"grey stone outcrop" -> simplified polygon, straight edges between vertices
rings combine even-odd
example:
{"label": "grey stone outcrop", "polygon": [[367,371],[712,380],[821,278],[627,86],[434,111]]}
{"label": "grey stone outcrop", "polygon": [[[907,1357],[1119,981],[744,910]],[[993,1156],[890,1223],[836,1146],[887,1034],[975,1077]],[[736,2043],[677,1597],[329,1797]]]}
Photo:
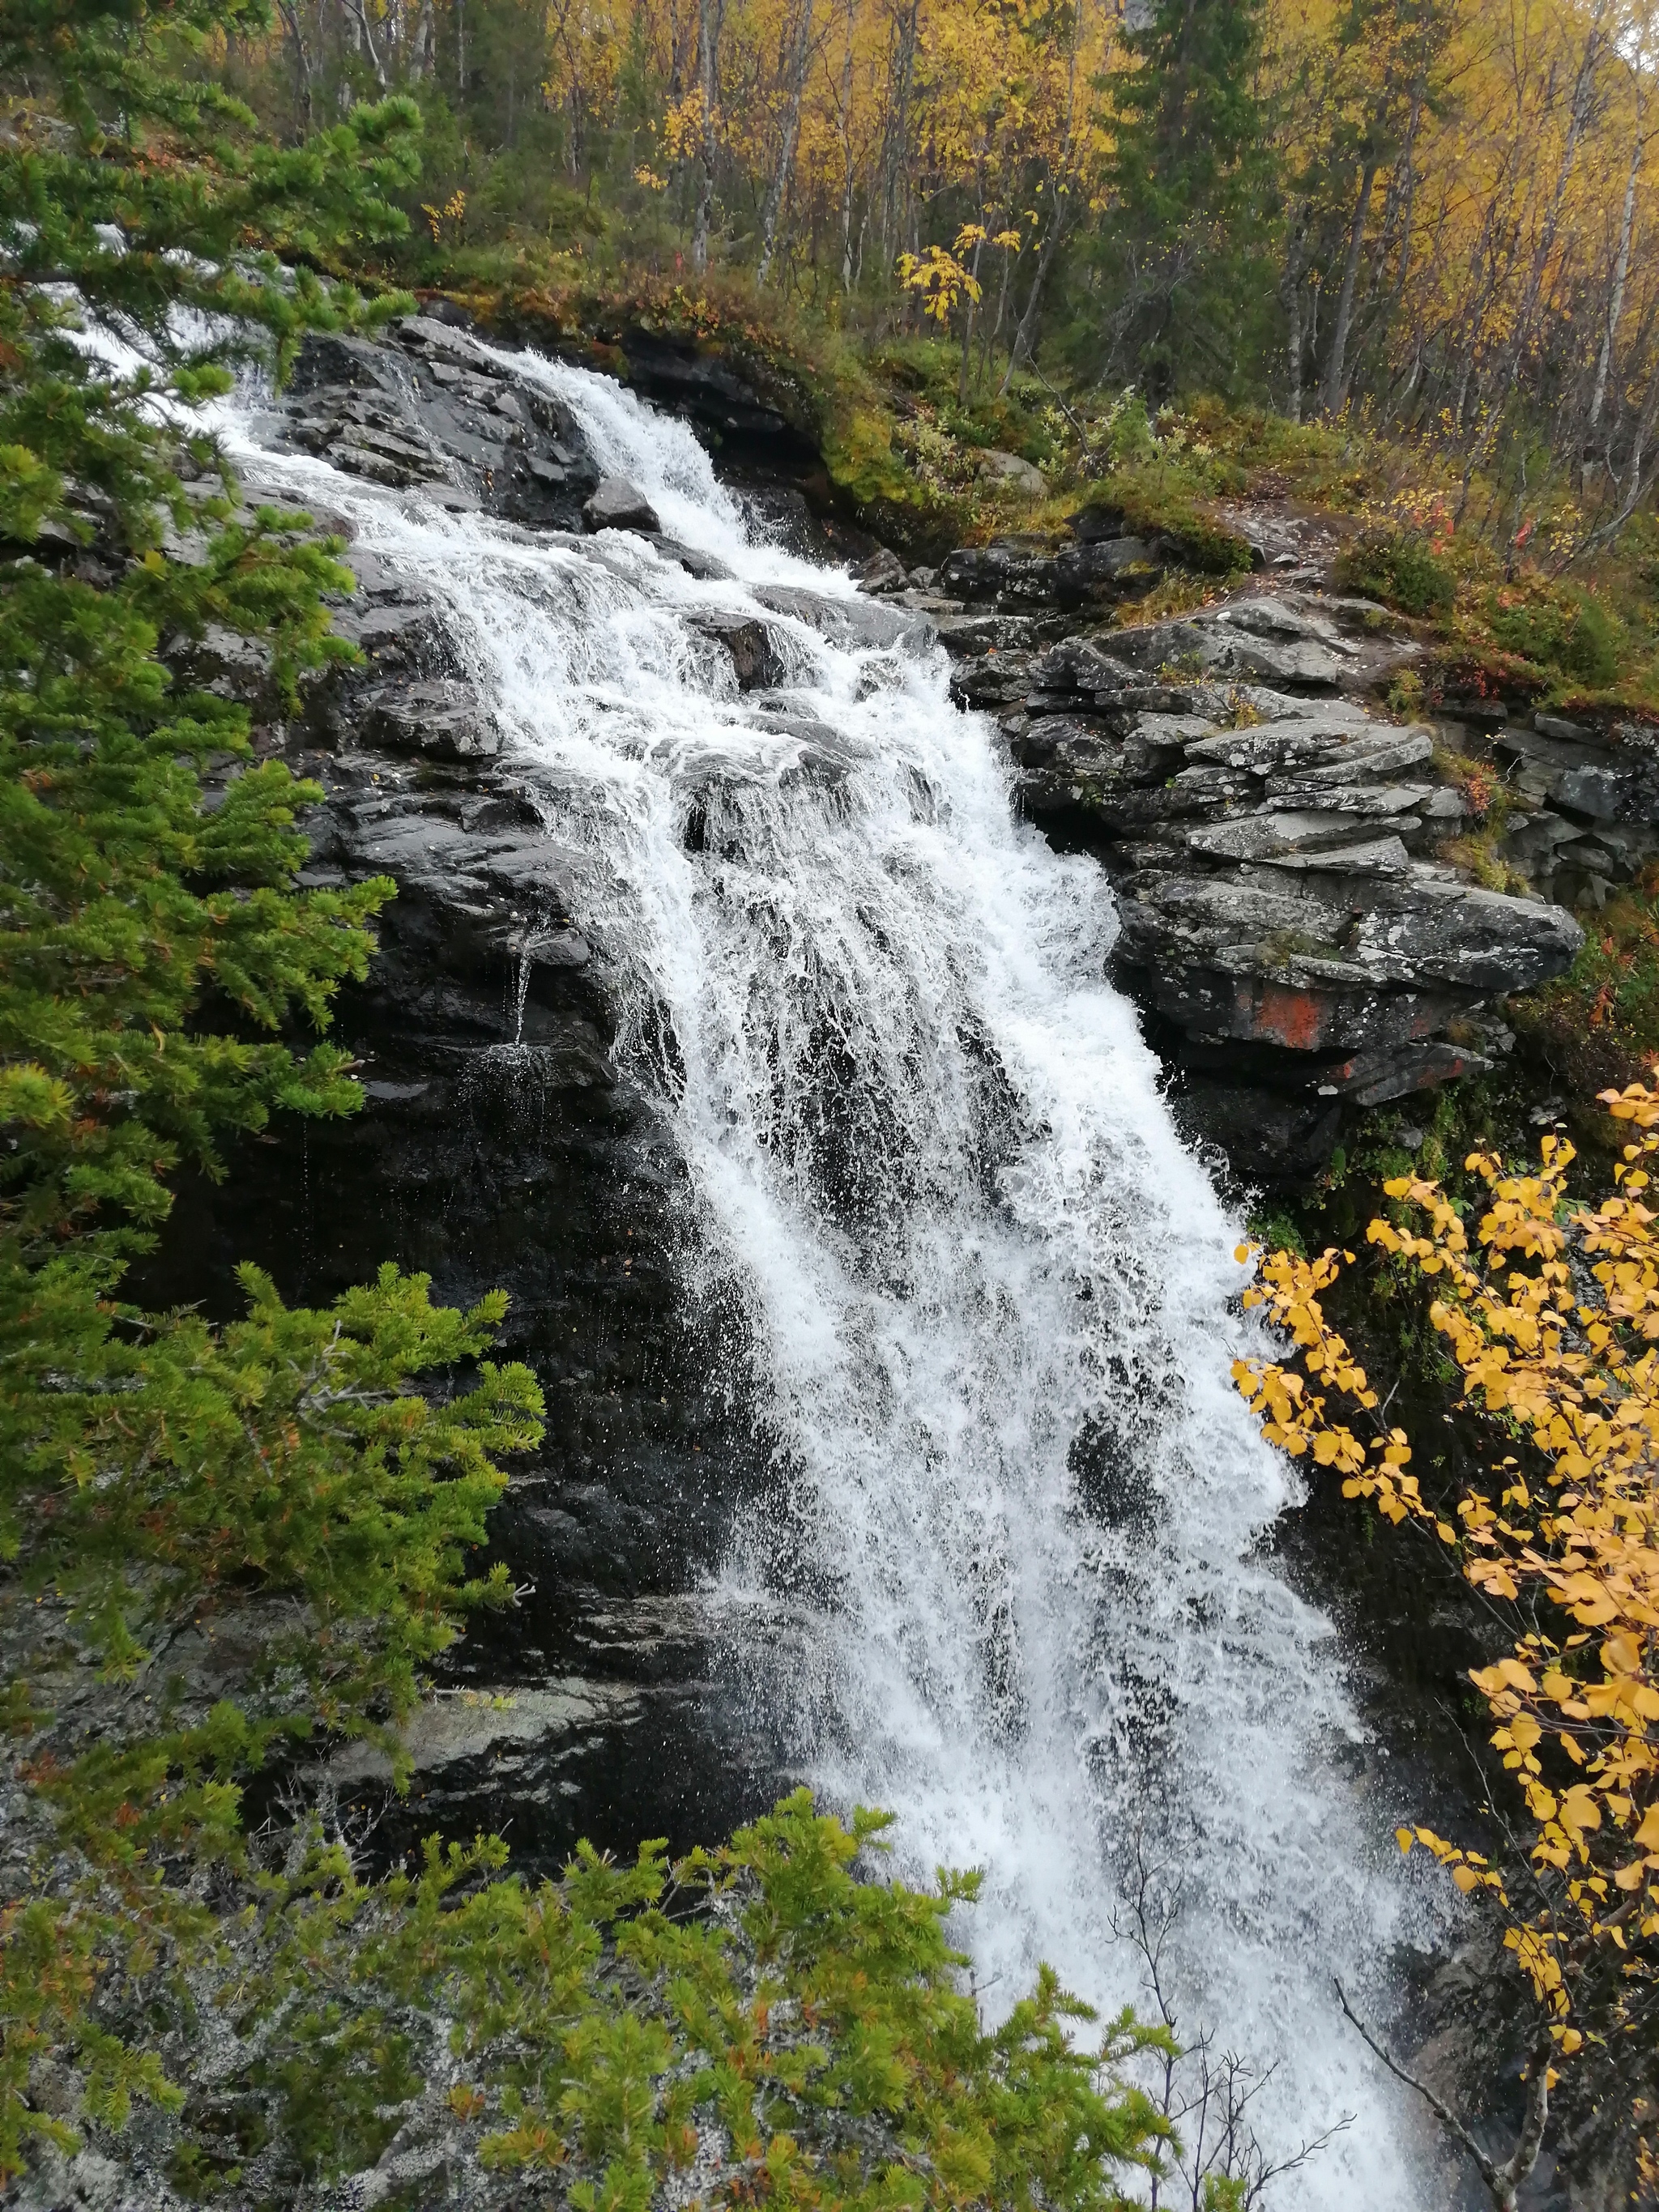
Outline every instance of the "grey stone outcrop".
{"label": "grey stone outcrop", "polygon": [[[1470,826],[1463,792],[1437,767],[1437,728],[1390,719],[1370,689],[1385,659],[1410,650],[1385,611],[1341,595],[1249,587],[1194,614],[1104,630],[1059,581],[1066,556],[1008,542],[951,556],[943,567],[962,601],[936,616],[959,703],[997,714],[1013,761],[1019,804],[1050,835],[1097,853],[1119,892],[1118,975],[1151,1012],[1191,1119],[1249,1179],[1293,1182],[1319,1167],[1339,1138],[1344,1105],[1374,1105],[1485,1066],[1492,1003],[1564,972],[1583,942],[1581,922],[1559,902],[1486,889],[1441,849]],[[1578,736],[1536,732],[1499,736],[1545,805],[1524,823],[1536,851],[1607,866],[1611,853],[1659,850],[1659,744],[1626,746],[1615,763]],[[1095,508],[1078,519],[1079,557],[1127,544],[1115,511]]]}
{"label": "grey stone outcrop", "polygon": [[580,527],[581,506],[600,479],[566,407],[520,376],[471,332],[419,314],[393,325],[384,341],[341,336],[307,339],[279,417],[283,434],[301,449],[325,457],[343,472],[392,488],[416,488],[457,509],[477,508],[533,526]]}

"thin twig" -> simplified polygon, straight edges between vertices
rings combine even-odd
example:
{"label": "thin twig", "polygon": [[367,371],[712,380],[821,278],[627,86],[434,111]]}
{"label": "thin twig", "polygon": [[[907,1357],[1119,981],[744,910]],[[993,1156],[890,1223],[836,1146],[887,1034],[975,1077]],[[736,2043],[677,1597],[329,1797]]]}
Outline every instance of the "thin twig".
{"label": "thin twig", "polygon": [[1513,2155],[1501,2166],[1486,2152],[1462,2121],[1432,2088],[1402,2066],[1354,2011],[1339,1978],[1334,1983],[1345,2015],[1389,2072],[1423,2097],[1444,2127],[1468,2153],[1501,2212],[1513,2212],[1519,2184],[1529,2176],[1536,2164],[1547,2118],[1549,2075],[1547,2034],[1541,2037],[1534,2055],[1533,2074],[1526,2118]]}

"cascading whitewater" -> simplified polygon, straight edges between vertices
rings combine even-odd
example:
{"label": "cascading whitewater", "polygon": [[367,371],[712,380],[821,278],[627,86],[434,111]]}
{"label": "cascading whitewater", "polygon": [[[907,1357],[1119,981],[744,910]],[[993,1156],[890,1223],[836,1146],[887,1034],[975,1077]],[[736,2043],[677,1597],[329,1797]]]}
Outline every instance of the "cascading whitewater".
{"label": "cascading whitewater", "polygon": [[[699,583],[636,537],[545,540],[344,478],[320,462],[259,453],[258,474],[350,519],[362,544],[447,601],[453,638],[562,848],[579,859],[583,927],[601,954],[621,1018],[617,1054],[670,1120],[687,1163],[705,1267],[742,1295],[777,1480],[707,1597],[741,1685],[830,1797],[891,1807],[901,1863],[921,1874],[940,1861],[985,1869],[984,1899],[963,1931],[993,2008],[1048,1957],[1073,1989],[1108,2008],[1142,1999],[1140,1960],[1115,1929],[1138,1863],[1178,1866],[1186,1898],[1166,1958],[1183,2026],[1277,2071],[1251,2111],[1270,2157],[1352,2112],[1354,2124],[1273,2201],[1380,2212],[1425,2202],[1412,2117],[1335,2010],[1334,1969],[1381,2005],[1388,1951],[1408,1934],[1413,1902],[1385,1829],[1349,1778],[1357,1738],[1330,1626],[1257,1557],[1257,1540],[1292,1494],[1287,1470],[1260,1442],[1230,1385],[1237,1231],[1172,1127],[1132,1010],[1103,979],[1115,918],[1102,873],[1016,823],[992,728],[948,704],[943,656],[833,647],[805,623],[768,612],[787,667],[778,691],[740,697],[727,654],[695,623],[711,609],[762,615],[750,586],[783,580],[847,596],[848,580],[754,542],[690,433],[592,374],[519,354],[512,366],[573,409],[598,462],[642,488],[674,536],[728,564],[733,580]],[[226,441],[252,460],[254,425],[227,410]]]}

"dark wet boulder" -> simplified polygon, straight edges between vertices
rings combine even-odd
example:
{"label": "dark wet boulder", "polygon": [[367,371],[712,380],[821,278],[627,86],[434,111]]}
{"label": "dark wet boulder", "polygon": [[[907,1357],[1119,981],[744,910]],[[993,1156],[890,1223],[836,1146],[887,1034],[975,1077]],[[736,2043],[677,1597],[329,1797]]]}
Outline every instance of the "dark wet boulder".
{"label": "dark wet boulder", "polygon": [[854,573],[861,591],[877,594],[904,589],[911,580],[897,556],[886,547],[881,547]]}
{"label": "dark wet boulder", "polygon": [[939,571],[939,588],[966,604],[1008,610],[1052,608],[1077,611],[1096,599],[1113,604],[1136,590],[1145,591],[1156,580],[1162,564],[1158,547],[1140,538],[1121,538],[1055,548],[1048,540],[1007,538],[982,548],[960,549],[949,555]]}
{"label": "dark wet boulder", "polygon": [[984,654],[963,662],[953,670],[950,683],[951,697],[959,705],[978,708],[1004,708],[1023,700],[1031,687],[1032,655],[1017,650]]}
{"label": "dark wet boulder", "polygon": [[1493,738],[1493,750],[1516,766],[1517,788],[1593,823],[1650,824],[1659,821],[1659,731],[1633,726],[1615,744],[1594,741],[1587,731],[1572,738],[1559,734],[1575,726],[1547,715],[1534,720],[1551,725],[1549,731],[1506,726]]}
{"label": "dark wet boulder", "polygon": [[395,752],[419,754],[455,763],[493,758],[501,750],[501,736],[494,714],[478,701],[471,686],[453,678],[374,689],[362,698],[360,726],[366,738]]}
{"label": "dark wet boulder", "polygon": [[1194,1077],[1171,1092],[1170,1104],[1179,1128],[1202,1149],[1215,1148],[1234,1175],[1249,1182],[1276,1184],[1316,1176],[1328,1161],[1340,1134],[1344,1117],[1340,1103],[1302,1091],[1285,1091],[1265,1085]]}
{"label": "dark wet boulder", "polygon": [[939,580],[943,592],[968,604],[1016,610],[1022,606],[1054,605],[1054,552],[1047,540],[1002,539],[985,547],[959,549],[949,554],[940,567]]}
{"label": "dark wet boulder", "polygon": [[326,334],[306,338],[277,418],[282,440],[326,460],[343,473],[393,489],[414,491],[455,511],[482,510],[530,526],[571,528],[599,476],[568,409],[503,355],[469,331],[427,314],[394,324],[383,341]]}
{"label": "dark wet boulder", "polygon": [[1081,606],[1096,597],[1113,602],[1131,592],[1143,592],[1158,581],[1165,565],[1154,542],[1139,537],[1126,536],[1082,544],[1059,552],[1053,563],[1054,597],[1058,605]]}
{"label": "dark wet boulder", "polygon": [[733,357],[713,342],[683,339],[635,324],[620,332],[620,345],[631,388],[659,408],[686,421],[708,444],[726,455],[744,457],[762,465],[780,468],[819,459],[815,447],[792,418],[800,411],[798,394],[761,388],[771,380],[761,363]]}
{"label": "dark wet boulder", "polygon": [[1030,653],[1051,640],[1057,625],[1055,618],[983,610],[975,611],[944,610],[933,617],[939,639],[954,661],[968,661],[1013,648]]}
{"label": "dark wet boulder", "polygon": [[767,690],[787,682],[789,672],[788,660],[777,631],[762,618],[735,610],[701,609],[690,618],[690,625],[698,634],[720,647],[729,658],[740,690]]}
{"label": "dark wet boulder", "polygon": [[690,546],[666,534],[641,533],[650,537],[655,549],[661,557],[678,566],[698,581],[726,581],[734,580],[735,572],[725,561],[702,549]]}
{"label": "dark wet boulder", "polygon": [[854,596],[837,595],[792,585],[763,585],[754,587],[753,597],[766,608],[803,623],[835,645],[846,649],[925,651],[935,640],[933,624],[923,616]]}
{"label": "dark wet boulder", "polygon": [[655,535],[662,530],[657,513],[640,489],[623,477],[604,476],[582,506],[582,520],[586,529],[592,532],[611,528]]}
{"label": "dark wet boulder", "polygon": [[1131,533],[1124,509],[1107,502],[1093,502],[1080,510],[1070,519],[1069,526],[1076,538],[1081,543],[1090,544],[1122,538]]}

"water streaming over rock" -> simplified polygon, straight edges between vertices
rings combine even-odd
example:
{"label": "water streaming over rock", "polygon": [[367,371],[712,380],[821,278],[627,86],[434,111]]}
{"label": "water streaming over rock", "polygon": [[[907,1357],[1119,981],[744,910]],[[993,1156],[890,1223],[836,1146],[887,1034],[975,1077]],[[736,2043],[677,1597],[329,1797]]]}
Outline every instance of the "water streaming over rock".
{"label": "water streaming over rock", "polygon": [[[1113,1931],[1137,1854],[1182,1865],[1187,1893],[1169,1959],[1185,2026],[1279,2071],[1261,2100],[1259,2128],[1275,2154],[1351,2112],[1353,2126],[1271,2202],[1375,2212],[1431,2202],[1413,2122],[1334,2009],[1333,1968],[1382,2008],[1387,1956],[1417,1908],[1360,1775],[1370,1760],[1346,1703],[1332,1632],[1257,1550],[1292,1487],[1230,1389],[1237,1228],[1173,1130],[1132,1010],[1103,978],[1115,917],[1101,872],[1016,823],[992,726],[951,708],[937,649],[827,642],[836,624],[761,606],[754,591],[790,584],[851,604],[851,585],[750,538],[691,435],[605,380],[526,355],[514,368],[574,409],[597,460],[647,492],[669,533],[729,567],[730,580],[699,581],[638,537],[549,539],[348,480],[319,461],[262,456],[259,475],[350,517],[361,544],[445,599],[456,647],[580,878],[580,922],[605,963],[629,1073],[659,1100],[684,1153],[706,1271],[740,1290],[776,1480],[745,1522],[707,1603],[731,1654],[734,1690],[775,1723],[829,1798],[893,1808],[899,1863],[919,1873],[944,1860],[986,1869],[985,1899],[963,1929],[994,2008],[1048,1956],[1081,1994],[1110,2007],[1142,1997],[1137,1956]],[[763,620],[775,655],[774,689],[742,694],[714,615]],[[227,410],[225,432],[251,459],[258,419]]]}

